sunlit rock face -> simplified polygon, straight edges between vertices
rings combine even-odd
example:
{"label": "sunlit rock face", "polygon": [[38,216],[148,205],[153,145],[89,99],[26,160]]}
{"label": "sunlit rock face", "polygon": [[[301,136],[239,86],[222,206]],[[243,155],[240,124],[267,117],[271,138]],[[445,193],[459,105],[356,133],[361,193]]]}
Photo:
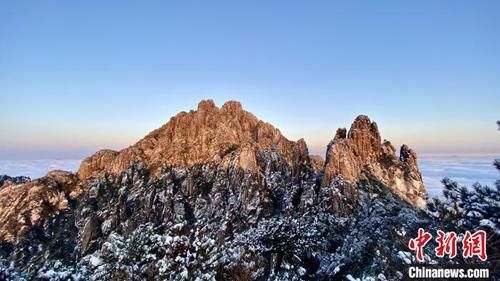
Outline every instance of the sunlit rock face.
{"label": "sunlit rock face", "polygon": [[338,129],[334,138],[328,145],[324,171],[323,186],[328,185],[333,177],[341,175],[347,179],[354,182],[364,178],[373,178],[383,183],[396,194],[413,205],[422,207],[425,203],[425,188],[423,183],[421,174],[418,168],[416,157],[416,153],[406,145],[401,146],[400,155],[398,158],[394,147],[387,141],[382,142],[378,127],[376,123],[371,121],[367,116],[361,115],[356,118],[348,132],[343,128]]}
{"label": "sunlit rock face", "polygon": [[76,178],[73,174],[63,171],[52,171],[43,178],[16,185],[10,185],[6,186],[0,190],[0,241],[14,242],[17,237],[25,233],[30,229],[42,225],[47,218],[58,214],[68,208],[68,202],[78,197],[83,191]]}
{"label": "sunlit rock face", "polygon": [[313,170],[317,173],[322,172],[325,164],[324,160],[321,156],[317,155],[310,155],[311,164],[313,168]]}
{"label": "sunlit rock face", "polygon": [[101,151],[83,161],[77,175],[82,179],[87,179],[105,172],[116,175],[123,171],[134,161],[142,161],[156,175],[163,169],[176,166],[189,167],[198,164],[221,162],[225,156],[237,150],[240,155],[239,163],[242,168],[255,171],[257,167],[254,155],[260,151],[273,150],[283,156],[289,164],[308,161],[304,141],[296,143],[287,139],[273,126],[258,119],[252,114],[243,110],[239,102],[229,101],[219,109],[211,99],[199,103],[197,110],[188,112],[181,112],[160,128],[152,132],[134,145],[119,152],[109,151],[110,150]]}

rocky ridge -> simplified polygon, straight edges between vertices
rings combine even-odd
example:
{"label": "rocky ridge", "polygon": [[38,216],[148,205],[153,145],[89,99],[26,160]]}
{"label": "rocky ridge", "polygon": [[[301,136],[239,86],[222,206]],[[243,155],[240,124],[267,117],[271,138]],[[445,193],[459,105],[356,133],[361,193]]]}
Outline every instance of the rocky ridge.
{"label": "rocky ridge", "polygon": [[16,176],[12,177],[7,175],[0,175],[0,188],[13,184],[19,184],[30,181],[31,180],[29,177],[23,176]]}
{"label": "rocky ridge", "polygon": [[[392,146],[381,142],[378,127],[365,116],[357,117],[349,133],[341,129],[329,146],[326,161],[316,157],[310,157],[305,140],[289,141],[275,128],[243,110],[238,102],[228,102],[218,109],[212,101],[202,101],[195,112],[181,113],[134,145],[119,152],[103,150],[84,160],[77,174],[57,171],[37,180],[0,189],[0,280],[2,276],[2,257],[7,258],[11,266],[4,270],[8,276],[17,276],[9,270],[20,270],[31,278],[59,280],[50,275],[57,271],[62,281],[78,275],[90,280],[219,280],[309,279],[329,280],[334,276],[346,276],[345,267],[356,270],[357,265],[345,257],[351,255],[342,244],[344,236],[360,235],[353,228],[364,220],[372,221],[362,217],[382,206],[390,206],[392,220],[408,222],[408,213],[413,217],[421,203],[414,196],[423,196],[422,190],[412,190],[410,179],[421,182],[414,152],[404,146],[398,159]],[[392,232],[394,228],[377,219],[376,229]],[[377,270],[388,265],[388,259],[377,261]],[[387,233],[379,233],[380,237],[389,237]],[[393,267],[389,274],[398,275]],[[400,183],[408,188],[402,189]]]}

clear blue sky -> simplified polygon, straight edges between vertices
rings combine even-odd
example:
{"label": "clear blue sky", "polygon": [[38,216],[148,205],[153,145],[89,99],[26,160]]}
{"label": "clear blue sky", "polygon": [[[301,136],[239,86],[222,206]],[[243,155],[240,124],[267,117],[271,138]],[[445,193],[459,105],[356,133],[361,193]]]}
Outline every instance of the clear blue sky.
{"label": "clear blue sky", "polygon": [[0,6],[0,121],[0,159],[81,158],[100,148],[122,148],[133,143],[180,111],[195,108],[199,99],[212,98],[220,105],[228,99],[240,100],[245,108],[264,120],[272,123],[291,139],[305,138],[313,152],[321,154],[337,127],[349,126],[356,115],[366,114],[379,123],[383,136],[397,144],[407,143],[421,153],[500,153],[500,134],[496,130],[495,120],[500,119],[500,1],[174,1],[40,1],[1,1]]}

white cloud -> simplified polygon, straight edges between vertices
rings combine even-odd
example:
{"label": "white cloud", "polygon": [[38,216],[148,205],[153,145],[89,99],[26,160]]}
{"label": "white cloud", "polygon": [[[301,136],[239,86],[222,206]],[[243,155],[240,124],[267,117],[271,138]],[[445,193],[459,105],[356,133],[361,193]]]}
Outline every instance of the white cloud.
{"label": "white cloud", "polygon": [[0,175],[5,174],[11,176],[28,176],[33,179],[41,177],[45,175],[52,170],[63,170],[75,172],[78,168],[80,164],[81,160],[0,160]]}
{"label": "white cloud", "polygon": [[428,192],[431,197],[442,195],[442,185],[440,181],[445,177],[452,179],[463,185],[470,186],[476,182],[492,186],[499,177],[499,174],[493,166],[493,159],[490,157],[423,157],[419,159],[420,169]]}

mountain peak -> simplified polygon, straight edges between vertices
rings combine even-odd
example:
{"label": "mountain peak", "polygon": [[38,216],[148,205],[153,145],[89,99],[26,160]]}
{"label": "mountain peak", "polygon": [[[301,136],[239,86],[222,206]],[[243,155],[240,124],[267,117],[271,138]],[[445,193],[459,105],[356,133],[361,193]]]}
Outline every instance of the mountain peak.
{"label": "mountain peak", "polygon": [[381,142],[381,138],[377,124],[371,121],[369,117],[365,115],[359,115],[354,121],[346,137],[346,129],[342,128],[338,129],[334,138],[328,146],[325,164],[325,174],[323,180],[323,185],[329,185],[331,180],[337,175],[341,175],[351,181],[357,181],[367,176],[375,178],[390,188],[396,194],[413,205],[420,206],[424,205],[425,188],[423,182],[416,160],[416,153],[405,144],[401,147],[399,160],[396,156],[395,150],[391,143],[387,141]]}
{"label": "mountain peak", "polygon": [[243,110],[241,103],[237,101],[230,100],[230,101],[225,102],[221,109],[228,112],[242,112]]}
{"label": "mountain peak", "polygon": [[217,108],[213,100],[211,99],[207,99],[209,100],[201,100],[198,104],[197,110],[201,112],[204,111],[208,111],[212,110],[217,109]]}
{"label": "mountain peak", "polygon": [[[295,142],[286,139],[279,130],[271,125],[260,120],[252,114],[244,110],[238,101],[228,101],[219,109],[212,100],[203,100],[198,105],[197,109],[189,112],[182,112],[171,118],[171,120],[160,128],[155,130],[134,145],[119,152],[109,151],[101,151],[86,159],[82,163],[78,173],[80,179],[88,179],[103,173],[118,175],[134,161],[143,161],[154,174],[158,174],[163,168],[175,166],[190,167],[197,164],[214,163],[219,162],[230,152],[240,152],[240,148],[245,147],[245,161],[241,161],[243,168],[250,168],[256,153],[261,150],[275,150],[284,156],[290,165],[294,160],[294,152]],[[253,152],[249,156],[249,150]]]}

